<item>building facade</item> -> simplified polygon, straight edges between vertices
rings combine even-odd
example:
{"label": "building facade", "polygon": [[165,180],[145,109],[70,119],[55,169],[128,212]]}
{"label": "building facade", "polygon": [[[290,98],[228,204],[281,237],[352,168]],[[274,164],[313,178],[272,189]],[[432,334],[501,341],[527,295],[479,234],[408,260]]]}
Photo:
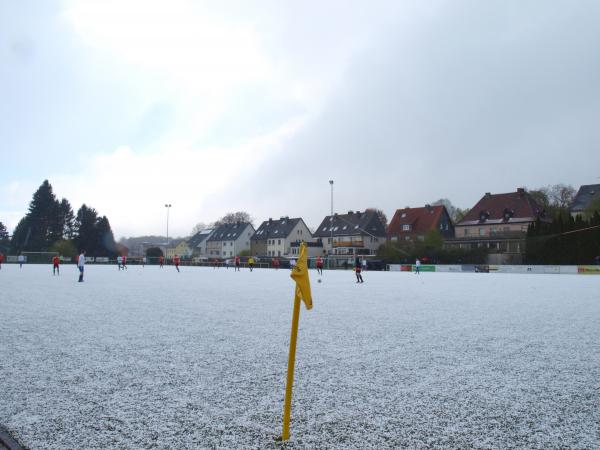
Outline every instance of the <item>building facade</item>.
{"label": "building facade", "polygon": [[292,255],[292,249],[291,244],[303,241],[312,241],[312,235],[302,218],[296,218],[282,217],[278,220],[268,219],[262,223],[251,238],[251,255],[271,257],[286,257]]}
{"label": "building facade", "polygon": [[323,245],[324,253],[338,255],[367,254],[375,254],[378,248],[386,242],[387,237],[386,230],[384,225],[375,211],[369,210],[364,212],[356,211],[350,211],[346,214],[341,215],[337,214],[325,217],[313,235],[314,239],[320,239]]}
{"label": "building facade", "polygon": [[387,234],[388,240],[393,241],[423,241],[428,233],[436,231],[445,238],[450,238],[454,237],[454,226],[445,206],[441,205],[426,205],[423,207],[411,208],[407,207],[396,211],[388,227]]}
{"label": "building facade", "polygon": [[524,188],[518,188],[515,192],[500,194],[486,193],[455,226],[455,238],[445,240],[445,247],[466,249],[483,247],[489,250],[489,262],[494,264],[507,263],[517,264],[522,262],[522,257],[525,250],[525,239],[529,225],[536,220],[551,221],[546,215],[544,210]]}
{"label": "building facade", "polygon": [[207,258],[229,258],[238,255],[243,251],[250,250],[250,239],[255,231],[254,227],[249,223],[245,222],[235,222],[237,223],[225,224],[217,227],[206,241]]}
{"label": "building facade", "polygon": [[582,185],[579,189],[569,209],[571,214],[574,218],[578,215],[585,216],[593,210],[600,210],[600,184],[596,184],[594,185]]}

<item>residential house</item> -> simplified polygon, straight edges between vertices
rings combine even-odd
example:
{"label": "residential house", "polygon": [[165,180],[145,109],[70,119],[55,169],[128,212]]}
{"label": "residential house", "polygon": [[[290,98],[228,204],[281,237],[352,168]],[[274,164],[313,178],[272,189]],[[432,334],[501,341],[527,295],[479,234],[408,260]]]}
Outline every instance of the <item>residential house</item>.
{"label": "residential house", "polygon": [[398,209],[395,213],[388,227],[387,236],[390,241],[423,241],[429,232],[438,231],[445,238],[450,238],[454,237],[454,227],[445,205],[436,205],[432,206],[428,204],[423,207]]}
{"label": "residential house", "polygon": [[573,217],[580,215],[585,216],[588,210],[600,210],[600,184],[593,185],[582,185],[579,189],[573,201],[570,206],[570,212]]}
{"label": "residential house", "polygon": [[328,254],[346,255],[357,254],[374,254],[380,246],[386,242],[386,230],[384,225],[375,211],[369,210],[364,212],[356,211],[350,211],[346,214],[335,214],[332,216],[326,216],[313,235],[314,238],[321,239],[324,252]]}
{"label": "residential house", "polygon": [[215,230],[211,228],[207,228],[202,230],[198,232],[188,240],[188,245],[192,250],[192,255],[196,257],[203,258],[207,257],[207,240],[214,231]]}
{"label": "residential house", "polygon": [[[307,257],[311,259],[315,258],[319,256],[324,256],[323,245],[321,238],[316,240],[310,241],[305,242],[306,245]],[[291,242],[291,248],[290,257],[294,258],[298,258],[300,251],[300,246],[301,242],[299,241],[297,242]]]}
{"label": "residential house", "polygon": [[252,255],[261,256],[276,257],[288,256],[292,254],[291,247],[292,243],[312,240],[312,235],[302,218],[296,218],[282,217],[276,221],[270,218],[262,223],[251,238],[251,251]]}
{"label": "residential house", "polygon": [[225,224],[217,227],[211,235],[206,240],[206,250],[208,258],[229,258],[238,255],[243,251],[250,250],[250,239],[255,232],[254,228],[250,223],[244,222],[234,222],[236,223]]}
{"label": "residential house", "polygon": [[548,222],[552,221],[546,215],[544,210],[524,188],[519,188],[514,192],[499,194],[486,193],[455,226],[455,238],[446,240],[444,245],[448,248],[488,248],[490,253],[488,259],[490,263],[521,263],[523,254],[525,250],[525,239],[529,225],[539,219]]}
{"label": "residential house", "polygon": [[166,259],[172,259],[176,255],[182,258],[186,258],[192,256],[192,248],[189,247],[187,241],[184,239],[176,239],[169,244],[171,244],[166,250]]}

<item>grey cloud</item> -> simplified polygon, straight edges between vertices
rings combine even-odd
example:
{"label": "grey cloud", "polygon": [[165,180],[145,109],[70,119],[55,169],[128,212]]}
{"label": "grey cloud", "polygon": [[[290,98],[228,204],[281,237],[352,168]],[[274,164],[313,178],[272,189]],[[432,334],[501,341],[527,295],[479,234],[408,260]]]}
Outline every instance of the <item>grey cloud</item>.
{"label": "grey cloud", "polygon": [[[423,16],[408,29],[393,27],[381,30],[362,53],[355,55],[343,81],[327,108],[285,149],[250,176],[253,189],[241,194],[260,211],[294,209],[289,214],[306,214],[315,226],[329,208],[329,177],[336,179],[336,201],[340,211],[378,205],[389,214],[397,207],[416,206],[445,196],[461,207],[471,207],[485,191],[506,192],[523,185],[532,187],[561,182],[577,184],[590,182],[598,176],[600,135],[596,123],[600,113],[600,53],[596,52],[600,34],[596,19],[600,16],[600,4],[593,2],[450,2],[434,14]],[[267,198],[268,204],[258,202]]]}

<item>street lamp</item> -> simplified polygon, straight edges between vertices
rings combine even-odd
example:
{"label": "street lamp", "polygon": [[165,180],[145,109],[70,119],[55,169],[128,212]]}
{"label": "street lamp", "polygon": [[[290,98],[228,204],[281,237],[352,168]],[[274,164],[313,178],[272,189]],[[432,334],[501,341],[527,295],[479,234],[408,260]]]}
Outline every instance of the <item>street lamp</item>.
{"label": "street lamp", "polygon": [[165,251],[165,258],[168,247],[169,243],[169,212],[172,205],[170,204],[165,204],[165,206],[167,209],[167,220],[166,237],[167,241]]}
{"label": "street lamp", "polygon": [[331,255],[333,255],[333,190],[334,180],[330,179],[329,182],[331,189],[331,211],[330,222],[331,242],[331,254],[329,260],[329,268],[331,268]]}

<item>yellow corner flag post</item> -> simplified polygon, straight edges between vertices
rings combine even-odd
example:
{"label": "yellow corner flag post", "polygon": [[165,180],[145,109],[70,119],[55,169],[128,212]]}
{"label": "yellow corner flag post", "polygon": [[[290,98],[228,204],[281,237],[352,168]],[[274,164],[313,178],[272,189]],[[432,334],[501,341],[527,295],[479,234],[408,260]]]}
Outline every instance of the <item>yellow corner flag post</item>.
{"label": "yellow corner flag post", "polygon": [[301,300],[303,300],[308,311],[312,308],[312,299],[309,280],[307,263],[306,244],[301,242],[300,249],[300,255],[296,265],[293,269],[291,275],[292,279],[296,282],[293,314],[289,353],[286,392],[284,407],[283,429],[281,439],[283,441],[288,440],[290,435],[291,404],[294,373],[295,357],[297,338]]}

